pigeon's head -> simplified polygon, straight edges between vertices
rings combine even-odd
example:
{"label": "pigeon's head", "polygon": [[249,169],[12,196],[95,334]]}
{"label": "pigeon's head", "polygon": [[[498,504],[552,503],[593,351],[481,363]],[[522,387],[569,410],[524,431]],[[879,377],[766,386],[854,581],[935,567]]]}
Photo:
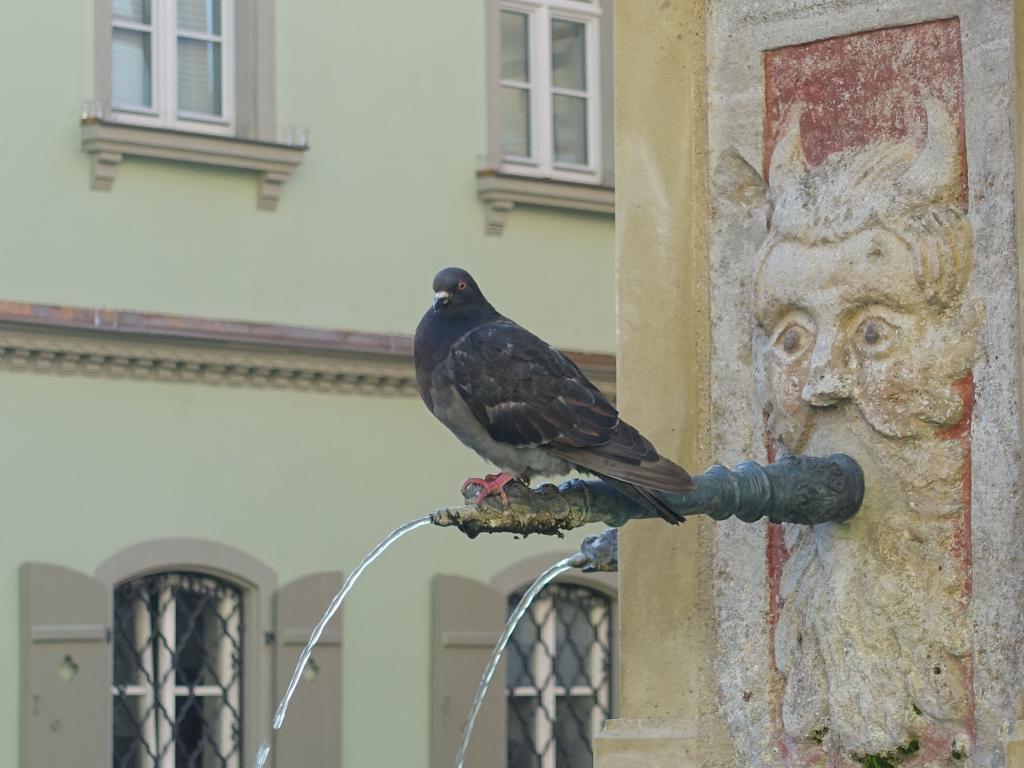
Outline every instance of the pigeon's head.
{"label": "pigeon's head", "polygon": [[490,307],[489,303],[483,296],[475,281],[468,272],[460,268],[450,267],[441,271],[434,277],[433,288],[435,297],[433,306],[436,311],[450,311],[458,309],[471,309],[477,307]]}

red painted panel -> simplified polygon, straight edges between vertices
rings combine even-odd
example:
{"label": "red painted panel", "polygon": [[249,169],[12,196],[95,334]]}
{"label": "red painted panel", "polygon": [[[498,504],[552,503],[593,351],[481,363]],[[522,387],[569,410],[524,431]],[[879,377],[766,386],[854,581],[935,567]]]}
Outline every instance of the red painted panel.
{"label": "red painted panel", "polygon": [[[924,100],[935,99],[944,105],[958,130],[963,183],[962,200],[967,205],[967,162],[964,114],[964,83],[959,19],[955,18],[865,32],[764,52],[765,100],[762,170],[767,179],[772,151],[793,109],[800,109],[801,146],[810,166],[821,165],[830,154],[882,140],[901,140],[911,136],[922,147],[927,132]],[[962,581],[962,604],[965,608],[971,594],[971,414],[974,401],[973,378],[969,375],[955,386],[964,400],[964,416],[958,424],[938,436],[962,442],[963,450],[961,473],[961,515],[949,546]],[[780,526],[769,525],[766,545],[768,617],[772,634],[781,610],[780,579],[789,556]],[[853,766],[847,755],[824,755],[819,746],[790,740],[779,723],[775,741],[782,764],[792,766]],[[937,724],[921,735],[921,752],[908,762],[915,765],[948,758],[952,731]],[[968,691],[967,730],[973,731],[973,676],[969,660],[964,670]],[[770,461],[774,456],[774,447],[766,429],[765,436]]]}
{"label": "red painted panel", "polygon": [[[963,161],[966,169],[964,118],[964,87],[959,20],[955,18],[877,30],[768,51],[764,55],[765,87],[765,115],[763,156],[764,172],[766,177],[772,151],[792,106],[803,105],[800,122],[804,154],[811,165],[821,164],[829,154],[851,147],[862,146],[883,138],[900,139],[912,134],[923,144],[926,120],[922,101],[932,97],[944,104],[958,127]],[[968,176],[964,174],[964,202]]]}

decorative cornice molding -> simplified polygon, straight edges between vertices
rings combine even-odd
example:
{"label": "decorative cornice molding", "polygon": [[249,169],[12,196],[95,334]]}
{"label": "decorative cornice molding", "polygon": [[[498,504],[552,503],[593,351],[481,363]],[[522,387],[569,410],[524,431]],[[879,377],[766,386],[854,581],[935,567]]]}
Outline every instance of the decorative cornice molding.
{"label": "decorative cornice molding", "polygon": [[518,204],[614,215],[615,188],[603,186],[505,174],[488,169],[477,171],[477,197],[488,206],[486,233],[492,235],[501,235],[509,212]]}
{"label": "decorative cornice molding", "polygon": [[[5,369],[148,380],[294,389],[339,393],[409,396],[417,394],[412,360],[412,340],[409,336],[321,329],[295,326],[215,320],[193,317],[0,301],[0,366]],[[593,382],[613,398],[615,393],[615,356],[600,353],[566,352]]]}
{"label": "decorative cornice molding", "polygon": [[87,118],[81,122],[82,147],[91,157],[90,187],[99,191],[110,191],[124,156],[147,157],[253,171],[259,174],[257,205],[260,210],[276,210],[284,183],[303,160],[307,147],[164,129],[106,122],[95,118]]}

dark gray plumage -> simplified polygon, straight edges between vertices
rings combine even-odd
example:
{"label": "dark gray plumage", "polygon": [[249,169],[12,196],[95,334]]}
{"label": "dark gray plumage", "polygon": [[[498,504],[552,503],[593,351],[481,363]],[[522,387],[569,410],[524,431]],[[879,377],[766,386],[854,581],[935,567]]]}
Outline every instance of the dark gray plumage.
{"label": "dark gray plumage", "polygon": [[687,493],[694,488],[691,478],[681,467],[660,455],[649,441],[619,417],[617,410],[567,357],[492,308],[466,270],[448,267],[434,277],[435,302],[417,326],[414,343],[415,368],[420,395],[430,411],[465,444],[502,470],[502,475],[470,479],[484,488],[478,500],[501,490],[510,479],[567,474],[572,468],[600,477],[654,508],[665,519],[675,524],[682,520],[655,492]]}

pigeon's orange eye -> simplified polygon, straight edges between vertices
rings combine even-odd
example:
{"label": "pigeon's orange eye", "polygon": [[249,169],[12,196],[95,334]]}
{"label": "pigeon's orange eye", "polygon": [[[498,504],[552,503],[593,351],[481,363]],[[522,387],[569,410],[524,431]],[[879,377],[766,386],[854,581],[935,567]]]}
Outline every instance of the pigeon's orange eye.
{"label": "pigeon's orange eye", "polygon": [[458,282],[457,289],[460,290],[464,290],[467,286],[467,284],[465,280],[461,280]]}

